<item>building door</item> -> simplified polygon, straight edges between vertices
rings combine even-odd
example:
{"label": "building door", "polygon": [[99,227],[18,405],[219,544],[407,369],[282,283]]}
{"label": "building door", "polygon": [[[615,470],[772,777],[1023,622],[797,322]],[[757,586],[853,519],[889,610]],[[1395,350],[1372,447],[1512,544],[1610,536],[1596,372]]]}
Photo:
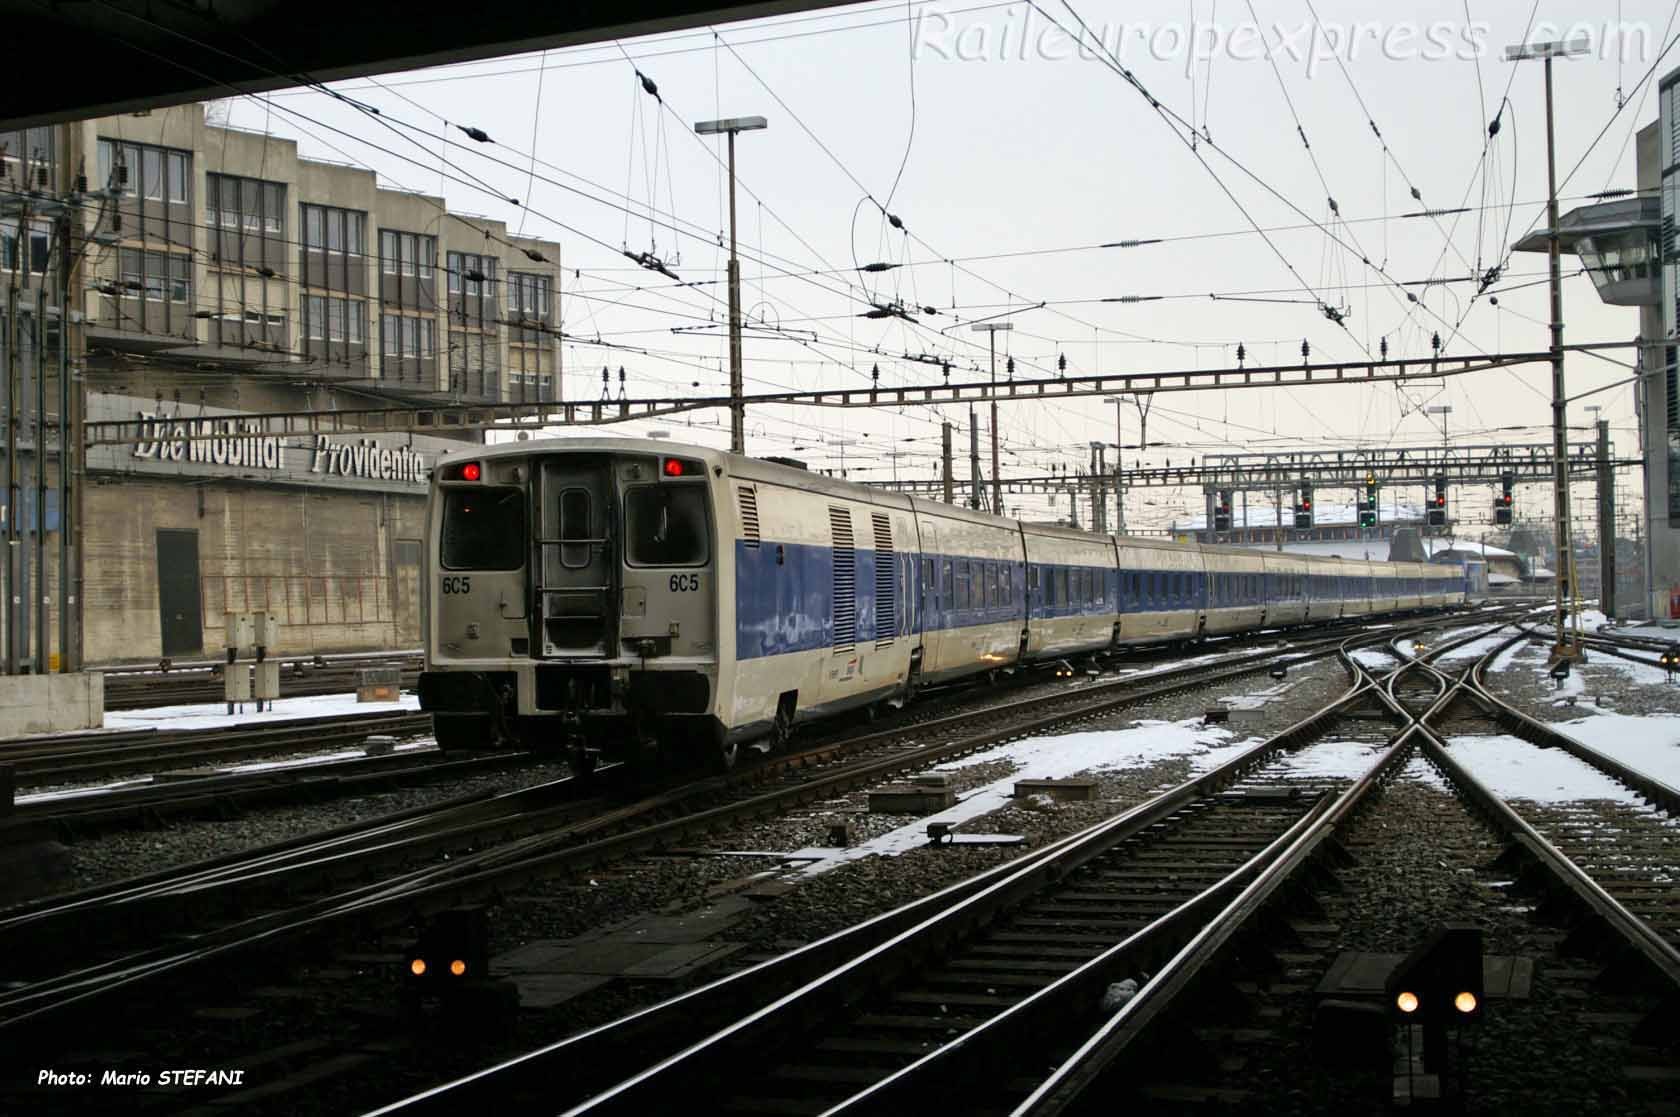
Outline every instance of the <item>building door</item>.
{"label": "building door", "polygon": [[158,585],[163,655],[169,657],[203,652],[203,642],[198,537],[197,530],[158,530],[157,535]]}

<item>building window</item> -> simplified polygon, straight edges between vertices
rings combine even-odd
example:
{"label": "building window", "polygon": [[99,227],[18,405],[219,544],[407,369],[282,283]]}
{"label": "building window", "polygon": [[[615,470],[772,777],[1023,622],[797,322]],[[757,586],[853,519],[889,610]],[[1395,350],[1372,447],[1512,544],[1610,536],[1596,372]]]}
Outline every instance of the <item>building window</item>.
{"label": "building window", "polygon": [[304,203],[301,208],[305,230],[305,245],[307,249],[335,254],[363,255],[365,250],[364,232],[365,216],[361,212]]}
{"label": "building window", "polygon": [[366,304],[364,300],[317,295],[305,295],[303,299],[303,335],[311,340],[342,342],[359,345],[366,344]]}
{"label": "building window", "polygon": [[384,356],[393,357],[398,355],[398,343],[397,316],[385,313],[381,318],[382,352]]}
{"label": "building window", "polygon": [[187,159],[184,154],[172,152],[168,154],[168,178],[167,191],[170,202],[184,204],[188,201],[187,188]]}
{"label": "building window", "polygon": [[123,249],[120,256],[120,280],[125,294],[142,295],[149,301],[168,301],[178,303],[191,302],[191,260],[188,256]]}
{"label": "building window", "polygon": [[141,151],[143,172],[142,176],[143,196],[146,200],[163,200],[163,153],[155,148],[146,148]]}
{"label": "building window", "polygon": [[509,274],[508,282],[511,289],[508,296],[510,307],[521,316],[539,320],[546,320],[550,317],[551,279],[548,275],[515,272]]}
{"label": "building window", "polygon": [[36,274],[45,274],[51,254],[51,234],[48,225],[32,223],[27,233],[28,247],[26,260],[19,260],[19,241],[18,224],[16,220],[0,221],[0,271],[26,270]]}
{"label": "building window", "polygon": [[262,232],[279,235],[284,231],[285,184],[218,174],[207,174],[207,198],[206,221],[209,227],[240,228],[251,234]]}
{"label": "building window", "polygon": [[[163,201],[178,205],[188,204],[191,199],[191,153],[103,138],[97,141],[98,189],[118,188],[125,197],[143,196],[146,200]],[[124,178],[123,183],[118,183],[119,167]]]}
{"label": "building window", "polygon": [[[486,293],[486,288],[495,282],[495,257],[484,254],[450,252],[448,256],[449,280],[448,289],[450,293],[481,297]],[[473,278],[474,274],[482,278]]]}
{"label": "building window", "polygon": [[435,237],[391,230],[382,230],[380,235],[381,251],[381,271],[385,274],[398,274],[426,279],[432,279],[435,256]]}

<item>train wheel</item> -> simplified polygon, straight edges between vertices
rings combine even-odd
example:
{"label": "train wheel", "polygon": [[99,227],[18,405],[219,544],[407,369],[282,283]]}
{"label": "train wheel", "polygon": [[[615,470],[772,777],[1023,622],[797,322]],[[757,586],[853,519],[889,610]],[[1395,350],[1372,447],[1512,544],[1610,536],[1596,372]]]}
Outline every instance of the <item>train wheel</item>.
{"label": "train wheel", "polygon": [[727,740],[716,748],[714,755],[714,764],[719,771],[726,772],[733,770],[739,761],[740,753],[740,742]]}
{"label": "train wheel", "polygon": [[567,750],[568,763],[575,777],[581,781],[590,782],[594,781],[599,761],[599,753],[582,745],[574,745]]}
{"label": "train wheel", "polygon": [[774,754],[785,750],[791,740],[793,731],[791,712],[784,704],[778,708],[774,718],[770,738],[770,748]]}

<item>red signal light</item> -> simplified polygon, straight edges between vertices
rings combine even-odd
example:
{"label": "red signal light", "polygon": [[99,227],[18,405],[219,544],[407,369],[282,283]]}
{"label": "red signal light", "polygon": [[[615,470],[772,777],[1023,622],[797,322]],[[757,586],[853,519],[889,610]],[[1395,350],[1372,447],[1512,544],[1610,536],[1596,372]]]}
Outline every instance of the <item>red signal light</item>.
{"label": "red signal light", "polygon": [[679,477],[684,475],[684,464],[680,459],[668,458],[664,460],[663,469],[664,474],[669,477]]}
{"label": "red signal light", "polygon": [[1312,502],[1309,500],[1304,500],[1302,503],[1302,509],[1310,509],[1312,506]]}
{"label": "red signal light", "polygon": [[481,466],[475,462],[471,462],[464,465],[461,470],[461,476],[463,480],[470,482],[476,482],[480,480],[482,473]]}

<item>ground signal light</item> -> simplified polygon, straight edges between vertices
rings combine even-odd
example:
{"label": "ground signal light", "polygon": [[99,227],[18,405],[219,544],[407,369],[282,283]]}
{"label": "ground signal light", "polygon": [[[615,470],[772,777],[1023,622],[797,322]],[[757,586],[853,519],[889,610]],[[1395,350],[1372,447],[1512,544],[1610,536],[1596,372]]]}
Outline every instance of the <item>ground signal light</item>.
{"label": "ground signal light", "polygon": [[1311,529],[1314,525],[1313,502],[1313,491],[1311,485],[1302,485],[1299,491],[1299,498],[1295,510],[1295,528],[1300,529]]}
{"label": "ground signal light", "polygon": [[1496,524],[1505,525],[1512,523],[1513,513],[1513,491],[1515,479],[1514,475],[1508,473],[1502,476],[1502,491],[1495,499],[1494,511]]}
{"label": "ground signal light", "polygon": [[448,978],[465,978],[469,973],[480,977],[488,972],[488,921],[483,908],[465,907],[439,912],[423,930],[410,956],[409,971],[412,977],[441,993],[446,990],[434,983],[440,980],[447,985],[454,985]]}
{"label": "ground signal light", "polygon": [[1362,528],[1375,528],[1378,524],[1378,490],[1375,475],[1367,473],[1365,480],[1365,492],[1364,499],[1359,505],[1359,523]]}

